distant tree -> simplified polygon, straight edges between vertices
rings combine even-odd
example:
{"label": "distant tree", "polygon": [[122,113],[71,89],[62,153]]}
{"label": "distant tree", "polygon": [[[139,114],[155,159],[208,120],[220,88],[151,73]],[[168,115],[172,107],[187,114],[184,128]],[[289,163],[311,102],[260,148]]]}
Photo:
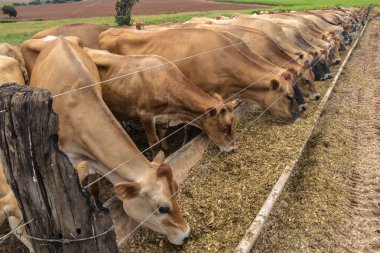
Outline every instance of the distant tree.
{"label": "distant tree", "polygon": [[13,6],[5,5],[2,8],[3,15],[4,14],[8,14],[10,18],[15,17],[17,16],[17,12],[15,8]]}
{"label": "distant tree", "polygon": [[140,0],[117,0],[115,10],[116,8],[116,17],[115,15],[116,23],[120,26],[127,25],[131,25],[132,20],[131,17],[132,7]]}

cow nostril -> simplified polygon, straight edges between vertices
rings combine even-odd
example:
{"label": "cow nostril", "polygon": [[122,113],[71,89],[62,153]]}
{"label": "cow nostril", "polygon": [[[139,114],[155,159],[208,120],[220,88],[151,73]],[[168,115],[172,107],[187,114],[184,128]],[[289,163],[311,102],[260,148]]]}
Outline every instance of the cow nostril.
{"label": "cow nostril", "polygon": [[189,237],[186,237],[183,239],[184,243],[186,243],[189,239]]}
{"label": "cow nostril", "polygon": [[315,100],[319,100],[320,99],[320,95],[316,95],[318,96],[315,96]]}

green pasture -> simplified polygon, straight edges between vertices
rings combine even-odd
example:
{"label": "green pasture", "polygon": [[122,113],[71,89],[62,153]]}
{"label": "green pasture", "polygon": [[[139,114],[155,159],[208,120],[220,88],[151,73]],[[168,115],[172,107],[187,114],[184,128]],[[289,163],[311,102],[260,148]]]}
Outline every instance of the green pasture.
{"label": "green pasture", "polygon": [[278,9],[287,10],[293,10],[297,11],[315,9],[329,7],[341,7],[364,6],[368,6],[369,4],[373,4],[380,7],[380,0],[214,0],[212,1],[223,2],[235,3],[256,4],[272,5],[274,6],[271,10],[280,10]]}
{"label": "green pasture", "polygon": [[[4,22],[8,22],[8,20],[0,20],[0,42],[6,42],[12,44],[19,44],[28,39],[36,33],[51,27],[68,24],[79,23],[92,23],[110,25],[115,25],[114,19],[113,15],[108,17],[79,18],[71,19],[50,20],[34,21],[21,21],[13,23],[1,23]],[[250,10],[230,10],[226,11],[218,11],[198,12],[194,12],[171,14],[165,14],[141,16],[134,16],[133,20],[137,22],[141,22],[145,24],[157,24],[171,22],[185,22],[193,17],[200,16],[215,17],[219,15],[231,15],[238,12],[241,13],[250,13]]]}

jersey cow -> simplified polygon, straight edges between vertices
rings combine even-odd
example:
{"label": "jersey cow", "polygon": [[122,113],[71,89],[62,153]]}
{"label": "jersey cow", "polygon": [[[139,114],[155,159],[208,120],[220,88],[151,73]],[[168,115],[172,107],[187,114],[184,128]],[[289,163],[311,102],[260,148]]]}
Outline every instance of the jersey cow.
{"label": "jersey cow", "polygon": [[155,213],[143,224],[156,231],[166,235],[171,243],[181,245],[189,235],[190,229],[185,221],[175,198],[177,187],[170,166],[163,164],[164,156],[161,151],[152,162],[148,161],[138,149],[105,104],[101,95],[101,88],[99,84],[76,92],[69,91],[100,82],[98,71],[96,66],[80,45],[80,40],[76,37],[60,37],[53,39],[32,39],[24,43],[21,47],[28,69],[31,73],[30,86],[48,89],[54,96],[68,91],[69,93],[53,98],[53,109],[60,116],[59,139],[61,148],[68,156],[75,168],[80,161],[88,161],[90,168],[96,169],[100,174],[104,174],[117,167],[119,168],[106,176],[113,183],[116,194],[122,202],[126,214],[138,222],[143,222],[150,214]]}
{"label": "jersey cow", "polygon": [[[99,50],[85,49],[97,66],[102,81],[109,80],[102,87],[102,95],[105,102],[116,117],[120,120],[126,120],[139,117],[143,123],[150,146],[159,141],[156,134],[155,121],[168,123],[169,126],[175,126],[182,123],[189,123],[203,130],[216,145],[223,151],[229,151],[237,148],[234,134],[236,126],[233,113],[236,102],[223,103],[222,99],[217,93],[212,97],[189,81],[182,73],[175,64],[171,63],[162,57],[153,55],[141,56],[122,56]],[[122,78],[112,79],[118,76],[123,76]]]}
{"label": "jersey cow", "polygon": [[[247,48],[243,51],[233,46],[234,42],[228,37],[207,29],[170,29],[154,31],[148,30],[133,30],[112,28],[107,30],[100,35],[100,44],[102,48],[114,53],[123,55],[144,54],[154,54],[162,56],[174,62],[189,80],[210,94],[217,92],[224,98],[239,98],[255,102],[268,109],[269,113],[278,119],[285,121],[292,121],[299,117],[299,110],[290,80],[291,74],[287,71],[280,75],[275,74],[270,70],[266,69],[259,63],[252,61],[244,52],[252,52]],[[242,47],[244,43],[240,40]]]}

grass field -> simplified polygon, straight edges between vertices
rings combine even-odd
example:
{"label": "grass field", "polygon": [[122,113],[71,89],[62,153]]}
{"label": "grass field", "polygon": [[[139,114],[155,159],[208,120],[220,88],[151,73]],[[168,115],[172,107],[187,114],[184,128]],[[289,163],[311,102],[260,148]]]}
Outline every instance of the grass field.
{"label": "grass field", "polygon": [[[52,27],[66,24],[81,23],[90,23],[110,25],[115,25],[113,16],[108,17],[82,18],[72,19],[50,20],[42,21],[24,21],[12,23],[1,23],[0,19],[0,42],[6,42],[12,44],[19,44],[28,39],[33,35],[38,32],[46,29]],[[218,15],[231,15],[238,12],[241,13],[250,13],[250,10],[230,10],[228,11],[219,11],[197,12],[193,12],[173,14],[166,14],[143,16],[134,16],[133,19],[137,22],[141,22],[145,24],[156,24],[168,22],[184,22],[196,16],[216,17]]]}
{"label": "grass field", "polygon": [[272,5],[276,6],[272,10],[280,10],[278,9],[287,10],[307,10],[328,7],[341,7],[362,6],[366,6],[370,4],[373,4],[380,7],[380,0],[214,0],[212,1],[225,2],[236,3],[257,4],[261,4]]}

